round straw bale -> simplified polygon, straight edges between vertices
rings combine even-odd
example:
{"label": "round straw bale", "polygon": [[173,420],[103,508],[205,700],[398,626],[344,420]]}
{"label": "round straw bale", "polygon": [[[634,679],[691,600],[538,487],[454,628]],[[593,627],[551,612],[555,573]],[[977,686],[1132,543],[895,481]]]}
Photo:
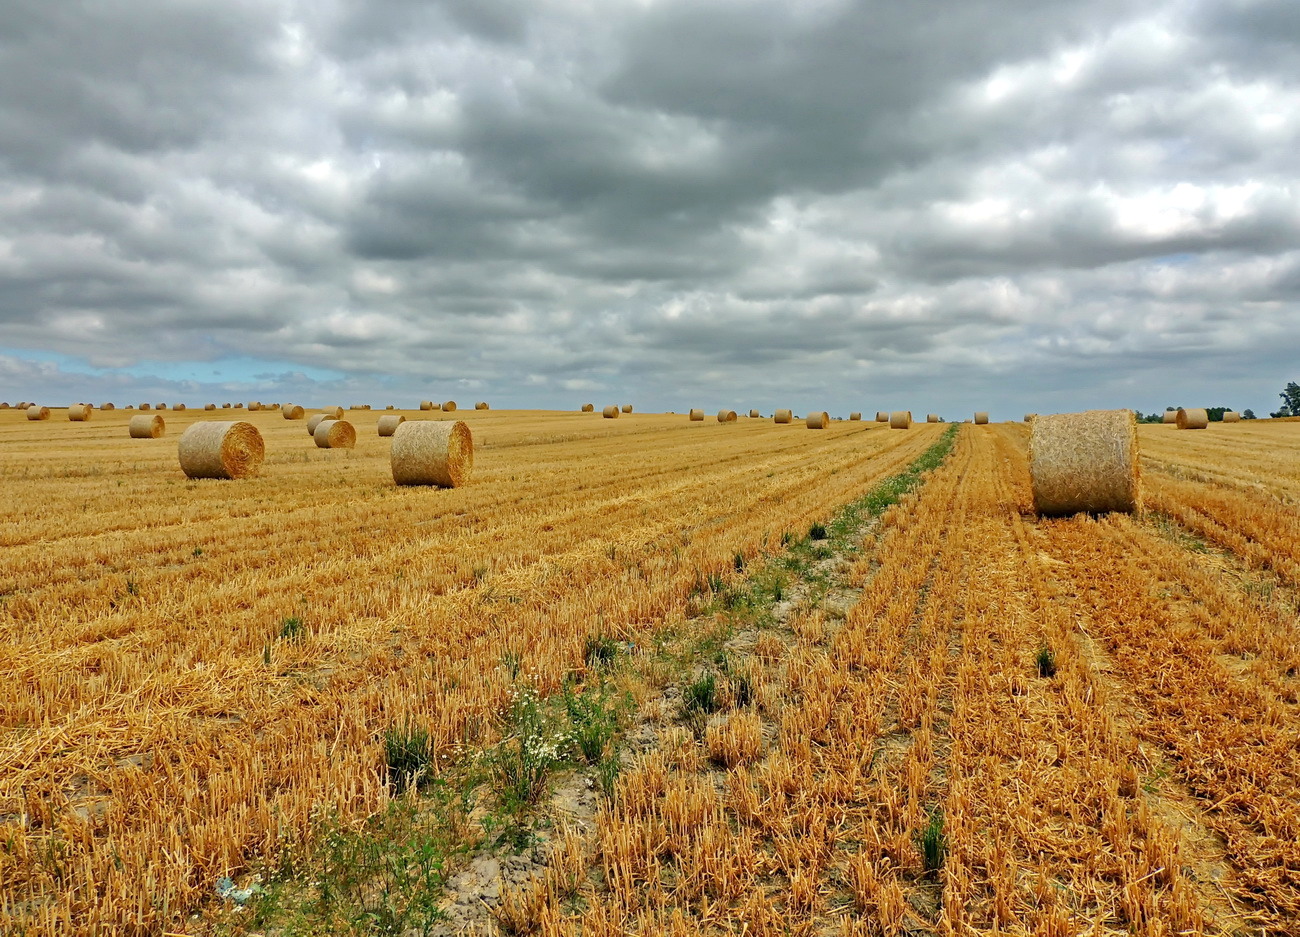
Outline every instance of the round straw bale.
{"label": "round straw bale", "polygon": [[204,409],[206,411],[212,411],[217,409],[216,404],[212,403],[207,403],[209,404],[205,404]]}
{"label": "round straw bale", "polygon": [[1225,411],[1222,416],[1222,422],[1227,423],[1233,423],[1238,422],[1242,419],[1240,413],[1236,411]]}
{"label": "round straw bale", "polygon": [[815,411],[809,413],[806,417],[806,427],[809,429],[826,429],[830,421],[829,414],[825,411]]}
{"label": "round straw bale", "polygon": [[178,452],[181,468],[189,478],[241,479],[256,475],[264,458],[265,450],[261,434],[253,424],[243,421],[201,421],[192,424],[182,434],[179,441]]}
{"label": "round straw bale", "polygon": [[773,419],[776,424],[787,424],[792,422],[793,415],[791,410],[787,409],[779,409],[775,411]]}
{"label": "round straw bale", "polygon": [[126,405],[123,409],[130,410],[135,409],[134,405]]}
{"label": "round straw bale", "polygon": [[1037,413],[1025,413],[1023,421],[1027,423],[1031,422],[1037,417]]}
{"label": "round straw bale", "polygon": [[48,420],[50,412],[48,407],[33,404],[26,408],[26,416],[28,420],[37,421]]}
{"label": "round straw bale", "polygon": [[757,409],[751,409],[749,412],[749,418],[761,418],[761,412]]}
{"label": "round straw bale", "polygon": [[6,410],[10,409],[10,404],[7,402],[0,402],[0,410]]}
{"label": "round straw bale", "polygon": [[106,402],[101,405],[100,409],[106,411],[115,410],[115,404],[111,402]]}
{"label": "round straw bale", "polygon": [[404,415],[398,414],[380,416],[377,426],[379,436],[383,437],[392,436],[398,427],[406,421]]}
{"label": "round straw bale", "polygon": [[1040,514],[1056,516],[1114,511],[1131,512],[1138,509],[1141,501],[1138,444],[1134,414],[1127,410],[1095,410],[1080,413],[1039,416],[1032,423],[1029,448],[1031,480],[1035,507]]}
{"label": "round straw bale", "polygon": [[974,420],[975,424],[983,425],[989,422],[988,412],[984,411],[978,411],[974,413]]}
{"label": "round straw bale", "polygon": [[876,422],[885,423],[889,422],[890,414],[884,411],[877,411],[876,416]]}
{"label": "round straw bale", "polygon": [[228,402],[224,402],[221,406],[222,409],[230,409],[232,406],[232,404]]}
{"label": "round straw bale", "polygon": [[434,485],[442,487],[459,487],[469,480],[473,464],[473,439],[469,426],[463,421],[420,421],[402,423],[394,433],[391,448],[391,466],[395,483],[399,485]]}
{"label": "round straw bale", "polygon": [[455,412],[457,409],[457,403],[453,400],[447,400],[442,405],[442,410],[446,412]]}
{"label": "round straw bale", "polygon": [[722,423],[737,422],[737,412],[733,410],[724,410],[719,411],[717,415],[718,422]]}
{"label": "round straw bale", "polygon": [[891,429],[907,429],[911,427],[912,417],[911,411],[894,411],[889,414],[889,424]]}
{"label": "round straw bale", "polygon": [[183,403],[173,404],[172,409],[176,411],[183,411],[187,409],[187,405]]}
{"label": "round straw bale", "polygon": [[433,401],[421,401],[419,407],[420,410],[425,411],[430,411],[434,409]]}
{"label": "round straw bale", "polygon": [[245,405],[241,402],[237,403],[236,402],[233,406],[234,409],[243,409]]}
{"label": "round straw bale", "polygon": [[164,403],[160,403],[155,406],[155,409],[160,410],[169,410],[168,404]]}
{"label": "round straw bale", "polygon": [[333,419],[342,419],[344,411],[342,407],[338,406],[329,406],[322,408],[321,413],[328,418]]}
{"label": "round straw bale", "polygon": [[355,448],[356,438],[355,428],[350,422],[342,420],[322,420],[313,432],[313,436],[316,446],[320,448],[343,448],[350,449]]}
{"label": "round straw bale", "polygon": [[142,403],[138,408],[142,411],[152,410],[152,405],[148,403]]}
{"label": "round straw bale", "polygon": [[633,412],[633,406],[629,404],[624,404],[621,408],[622,413],[627,413],[629,414]]}
{"label": "round straw bale", "polygon": [[306,427],[308,435],[314,436],[315,430],[320,423],[328,419],[336,419],[334,416],[324,413],[314,415],[306,421]]}
{"label": "round straw bale", "polygon": [[1176,413],[1176,425],[1178,429],[1205,429],[1208,425],[1208,415],[1205,409],[1199,408],[1179,408]]}
{"label": "round straw bale", "polygon": [[584,403],[581,408],[581,412],[587,413],[588,412],[594,412],[594,404],[590,403]]}
{"label": "round straw bale", "polygon": [[489,410],[490,408],[489,404],[483,401],[475,402],[475,410]]}
{"label": "round straw bale", "polygon": [[68,408],[68,417],[69,421],[86,421],[90,419],[93,411],[91,405],[82,403]]}
{"label": "round straw bale", "polygon": [[861,421],[862,417],[861,412],[851,412],[849,415],[849,421]]}
{"label": "round straw bale", "polygon": [[286,420],[297,420],[305,418],[305,411],[302,406],[289,404],[284,406],[281,411],[283,416]]}
{"label": "round straw bale", "polygon": [[615,419],[619,417],[620,413],[619,407],[616,405],[611,405],[603,408],[602,415],[604,419]]}
{"label": "round straw bale", "polygon": [[1162,416],[1162,423],[1167,424],[1176,424],[1177,420],[1177,411],[1167,409]]}
{"label": "round straw bale", "polygon": [[692,408],[689,412],[689,421],[704,421],[704,413],[702,409]]}
{"label": "round straw bale", "polygon": [[262,406],[260,402],[253,401],[247,404],[247,410],[252,411],[259,411]]}
{"label": "round straw bale", "polygon": [[938,414],[928,413],[926,419],[927,423],[940,423],[940,418]]}
{"label": "round straw bale", "polygon": [[157,414],[141,415],[131,416],[128,425],[128,433],[130,438],[159,438],[165,434],[165,422],[162,416]]}

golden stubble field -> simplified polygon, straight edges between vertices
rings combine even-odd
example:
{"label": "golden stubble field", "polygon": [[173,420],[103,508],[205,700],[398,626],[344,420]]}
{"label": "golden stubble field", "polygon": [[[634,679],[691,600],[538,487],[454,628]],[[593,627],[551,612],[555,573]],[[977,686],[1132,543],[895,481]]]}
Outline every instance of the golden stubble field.
{"label": "golden stubble field", "polygon": [[[32,423],[0,411],[0,927],[35,933],[158,932],[200,926],[187,918],[221,876],[245,870],[306,833],[322,810],[359,818],[384,806],[383,729],[418,721],[445,763],[467,738],[488,738],[522,671],[543,696],[581,669],[589,635],[642,643],[659,631],[694,627],[700,581],[742,579],[737,558],[754,562],[905,468],[941,438],[946,426],[834,422],[824,432],[759,420],[691,423],[682,415],[461,411],[478,444],[473,482],[455,491],[394,487],[376,411],[348,412],[359,433],[356,450],[317,450],[301,423],[271,412],[168,412],[165,438],[126,439],[128,411],[96,412],[88,423]],[[1300,624],[1300,424],[1260,421],[1194,431],[1141,427],[1148,514],[1044,521],[1031,517],[1024,425],[961,426],[945,463],[860,532],[832,590],[796,590],[777,616],[736,633],[727,647],[755,689],[690,732],[663,696],[640,700],[655,741],[630,760],[569,862],[589,870],[531,896],[530,926],[547,933],[1260,933],[1285,933],[1300,914]],[[206,418],[247,418],[264,433],[268,457],[257,479],[191,482],[177,468],[176,441],[185,425]],[[927,869],[918,834],[939,815],[947,838],[942,869]],[[1041,647],[1055,652],[1050,678],[1035,666]],[[289,619],[299,622],[300,640],[279,640]]]}

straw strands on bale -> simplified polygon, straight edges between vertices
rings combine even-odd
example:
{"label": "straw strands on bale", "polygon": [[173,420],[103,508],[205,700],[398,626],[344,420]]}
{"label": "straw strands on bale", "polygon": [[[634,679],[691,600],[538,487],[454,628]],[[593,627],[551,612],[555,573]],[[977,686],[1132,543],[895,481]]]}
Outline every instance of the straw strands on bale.
{"label": "straw strands on bale", "polygon": [[974,420],[975,424],[982,425],[989,423],[989,416],[987,411],[978,411],[974,413]]}
{"label": "straw strands on bale", "polygon": [[383,437],[392,436],[398,427],[406,421],[404,415],[398,414],[380,416],[377,426],[379,436]]}
{"label": "straw strands on bale", "polygon": [[689,421],[704,421],[704,413],[702,409],[696,408],[692,408],[689,412]]}
{"label": "straw strands on bale", "polygon": [[775,411],[773,419],[774,423],[783,424],[787,424],[792,422],[793,416],[792,411],[788,409],[779,409]]}
{"label": "straw strands on bale", "polygon": [[342,448],[351,449],[355,447],[356,439],[356,430],[350,422],[342,420],[323,420],[316,428],[313,433],[313,438],[318,448]]}
{"label": "straw strands on bale", "polygon": [[69,421],[86,421],[90,419],[93,411],[91,405],[82,403],[69,407],[67,413]]}
{"label": "straw strands on bale", "polygon": [[849,415],[849,421],[861,421],[862,417],[861,412],[851,412]]}
{"label": "straw strands on bale", "polygon": [[209,403],[204,406],[204,411],[213,411],[217,409],[216,404],[212,403]]}
{"label": "straw strands on bale", "polygon": [[907,429],[911,427],[912,417],[911,411],[894,411],[889,414],[889,424],[891,429]]}
{"label": "straw strands on bale", "polygon": [[162,416],[157,414],[131,416],[128,425],[128,434],[130,438],[139,439],[152,439],[162,437],[165,433],[165,422]]}
{"label": "straw strands on bale", "polygon": [[48,407],[40,406],[34,404],[26,408],[26,416],[28,420],[36,421],[41,420],[48,420],[50,411]]}
{"label": "straw strands on bale", "polygon": [[590,403],[584,403],[581,408],[581,412],[587,413],[588,412],[594,412],[594,404]]}
{"label": "straw strands on bale", "polygon": [[934,413],[928,413],[926,419],[927,423],[939,423],[940,419],[939,415]]}
{"label": "straw strands on bale", "polygon": [[620,413],[619,407],[615,405],[605,406],[602,412],[603,419],[615,419],[619,417]]}
{"label": "straw strands on bale", "polygon": [[1175,424],[1177,420],[1177,411],[1171,410],[1166,410],[1163,415],[1162,419],[1162,423],[1167,424]]}
{"label": "straw strands on bale", "polygon": [[314,415],[306,421],[306,427],[308,435],[314,435],[315,430],[320,423],[328,419],[338,419],[334,416],[326,413],[321,413]]}
{"label": "straw strands on bale", "polygon": [[1097,410],[1080,413],[1040,416],[1033,421],[1030,438],[1030,470],[1035,507],[1039,514],[1053,516],[1071,515],[1082,512],[1133,512],[1140,506],[1140,482],[1138,446],[1134,414],[1127,410]]}
{"label": "straw strands on bale", "polygon": [[1236,411],[1225,411],[1222,416],[1222,422],[1227,423],[1233,423],[1238,422],[1242,419],[1240,413]]}
{"label": "straw strands on bale", "polygon": [[760,418],[761,416],[759,409],[751,409],[749,412],[749,418]]}
{"label": "straw strands on bale", "polygon": [[621,408],[621,412],[629,414],[633,412],[633,406],[629,404],[624,404]]}
{"label": "straw strands on bale", "polygon": [[305,411],[302,406],[289,404],[283,407],[281,413],[286,420],[298,420],[305,418]]}
{"label": "straw strands on bale", "polygon": [[1178,429],[1206,429],[1209,421],[1207,411],[1202,408],[1179,408],[1176,412],[1175,422]]}
{"label": "straw strands on bale", "polygon": [[877,411],[876,416],[876,422],[885,423],[889,422],[890,414],[884,411]]}
{"label": "straw strands on bale", "polygon": [[442,405],[442,410],[448,412],[455,412],[457,409],[457,403],[453,400],[447,400]]}
{"label": "straw strands on bale", "polygon": [[719,411],[717,415],[717,421],[720,423],[728,423],[737,421],[737,412],[733,410],[728,410],[724,409]]}
{"label": "straw strands on bale", "polygon": [[243,421],[202,421],[193,424],[185,430],[179,440],[178,452],[181,469],[190,478],[240,479],[255,476],[264,458],[265,450],[261,434],[253,424]]}
{"label": "straw strands on bale", "polygon": [[394,482],[399,485],[434,485],[442,487],[459,487],[469,480],[473,464],[473,439],[469,426],[463,421],[422,421],[402,423],[394,433],[390,457]]}
{"label": "straw strands on bale", "polygon": [[829,414],[825,411],[815,411],[809,413],[806,418],[806,427],[809,429],[826,429],[830,421]]}
{"label": "straw strands on bale", "polygon": [[483,401],[475,402],[475,410],[489,410],[490,408],[488,403]]}

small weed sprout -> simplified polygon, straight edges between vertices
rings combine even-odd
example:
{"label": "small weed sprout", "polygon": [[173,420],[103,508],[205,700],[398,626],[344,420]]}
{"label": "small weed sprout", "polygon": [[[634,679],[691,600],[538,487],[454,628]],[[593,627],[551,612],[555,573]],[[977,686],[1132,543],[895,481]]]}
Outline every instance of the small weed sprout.
{"label": "small weed sprout", "polygon": [[718,711],[719,706],[716,675],[712,672],[708,672],[686,686],[682,696],[682,715],[689,718],[698,714],[708,715]]}
{"label": "small weed sprout", "polygon": [[1056,657],[1054,651],[1049,647],[1044,645],[1037,650],[1035,658],[1036,665],[1039,675],[1046,678],[1050,678],[1056,676],[1057,668]]}
{"label": "small weed sprout", "polygon": [[530,687],[521,687],[514,691],[512,704],[507,716],[511,734],[497,748],[491,756],[491,765],[503,807],[515,814],[520,814],[537,801],[545,789],[552,770],[564,761],[564,752],[568,750],[571,740],[567,734],[552,731],[540,698],[536,690]]}
{"label": "small weed sprout", "polygon": [[584,659],[588,668],[602,670],[608,668],[616,658],[618,651],[618,642],[613,638],[603,635],[589,635],[586,639],[584,649]]}
{"label": "small weed sprout", "polygon": [[733,557],[733,566],[736,571],[739,572],[743,571],[745,567],[745,558],[741,552],[736,552]]}
{"label": "small weed sprout", "polygon": [[296,642],[302,640],[306,635],[306,628],[304,622],[299,617],[287,617],[281,620],[279,635],[280,639],[291,642]]}
{"label": "small weed sprout", "polygon": [[827,527],[819,521],[811,525],[809,529],[809,539],[814,541],[827,539]]}
{"label": "small weed sprout", "polygon": [[391,726],[384,731],[384,741],[389,783],[393,790],[400,793],[420,784],[428,775],[432,762],[429,730],[408,722],[398,726]]}
{"label": "small weed sprout", "polygon": [[944,820],[941,808],[936,804],[930,811],[926,825],[920,832],[917,838],[922,857],[924,870],[931,874],[937,873],[942,867],[946,856],[947,846],[944,830]]}

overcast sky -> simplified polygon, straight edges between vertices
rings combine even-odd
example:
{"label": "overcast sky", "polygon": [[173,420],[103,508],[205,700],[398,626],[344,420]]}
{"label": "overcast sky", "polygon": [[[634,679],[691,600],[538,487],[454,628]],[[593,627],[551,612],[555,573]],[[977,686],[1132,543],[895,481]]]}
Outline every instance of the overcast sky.
{"label": "overcast sky", "polygon": [[938,411],[956,419],[979,407],[999,417],[1100,406],[1226,405],[1274,410],[1281,385],[1300,378],[1300,3],[1295,0],[441,0],[3,0],[0,33],[0,398],[49,402],[268,399],[312,404],[485,398],[502,408],[633,402],[643,409],[711,407]]}

